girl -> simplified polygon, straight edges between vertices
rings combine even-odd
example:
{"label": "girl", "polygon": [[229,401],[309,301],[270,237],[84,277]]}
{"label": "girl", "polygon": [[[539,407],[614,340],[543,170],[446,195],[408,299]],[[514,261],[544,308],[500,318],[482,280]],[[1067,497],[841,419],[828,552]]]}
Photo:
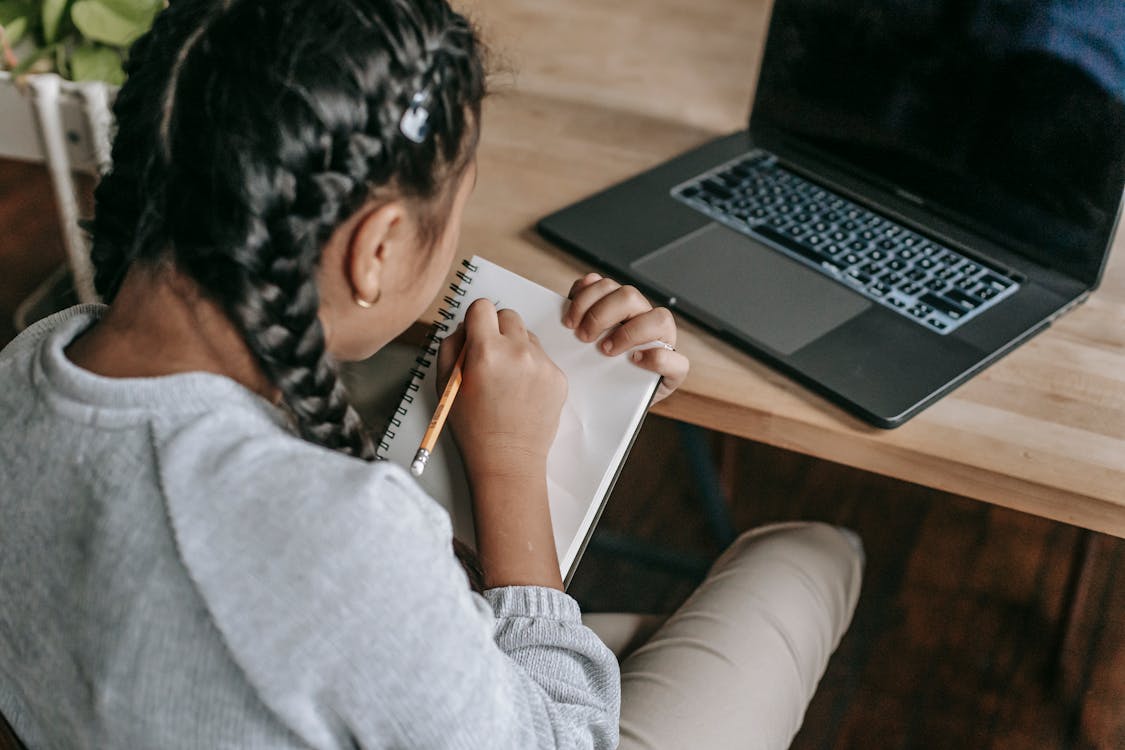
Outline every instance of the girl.
{"label": "girl", "polygon": [[[562,592],[547,512],[545,467],[566,384],[514,312],[478,302],[440,354],[444,369],[465,346],[464,384],[451,421],[473,487],[483,594],[474,593],[452,549],[449,518],[401,469],[374,460],[372,443],[339,382],[335,362],[368,357],[419,318],[445,279],[456,254],[462,212],[474,184],[484,82],[480,45],[471,26],[442,0],[176,0],[134,46],[117,103],[113,169],[98,186],[92,241],[98,289],[110,305],[72,308],[26,330],[0,357],[0,602],[0,709],[26,746],[72,748],[614,747],[618,740],[621,679],[615,655],[581,621],[576,603]],[[611,330],[609,357],[645,340],[676,341],[673,319],[630,289],[592,274],[574,283],[566,322],[584,342]],[[854,606],[856,556],[840,533],[820,527],[811,535],[829,565],[848,572],[819,595],[833,606],[809,616],[822,648],[809,662],[812,685]],[[636,364],[662,374],[661,399],[683,382],[689,363],[673,350],[653,349]],[[640,689],[636,703],[644,710],[666,712]]]}

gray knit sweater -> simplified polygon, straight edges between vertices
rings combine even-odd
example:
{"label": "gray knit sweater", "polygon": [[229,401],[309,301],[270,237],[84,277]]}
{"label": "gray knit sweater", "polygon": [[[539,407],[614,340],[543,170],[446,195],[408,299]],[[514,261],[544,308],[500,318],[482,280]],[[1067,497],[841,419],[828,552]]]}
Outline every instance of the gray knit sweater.
{"label": "gray knit sweater", "polygon": [[0,353],[0,709],[30,748],[464,748],[615,747],[617,736],[620,673],[613,656],[580,621],[578,605],[565,594],[540,587],[511,587],[474,595],[452,552],[449,516],[406,473],[387,463],[367,464],[295,438],[276,409],[228,378],[200,373],[145,379],[101,378],[70,363],[62,350],[105,309],[88,305],[70,309],[32,327]]}

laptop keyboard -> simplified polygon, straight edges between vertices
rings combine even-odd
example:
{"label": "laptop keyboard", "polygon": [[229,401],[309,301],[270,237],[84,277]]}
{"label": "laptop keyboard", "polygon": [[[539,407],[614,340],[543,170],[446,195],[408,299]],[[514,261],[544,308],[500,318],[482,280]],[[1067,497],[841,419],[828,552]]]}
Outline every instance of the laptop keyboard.
{"label": "laptop keyboard", "polygon": [[726,163],[672,189],[672,196],[731,228],[755,238],[837,280],[870,299],[935,332],[946,335],[1015,292],[1020,284],[1003,272],[972,259],[808,181],[779,165],[775,157],[758,150]]}

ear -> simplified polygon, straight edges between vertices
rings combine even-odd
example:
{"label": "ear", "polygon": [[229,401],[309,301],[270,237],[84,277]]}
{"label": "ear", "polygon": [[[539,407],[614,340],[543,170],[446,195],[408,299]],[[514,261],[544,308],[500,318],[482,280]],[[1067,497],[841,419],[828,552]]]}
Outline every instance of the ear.
{"label": "ear", "polygon": [[394,200],[374,208],[360,219],[349,239],[345,266],[353,293],[357,299],[370,302],[377,299],[383,291],[384,275],[388,261],[405,250],[407,215],[405,204],[401,201]]}

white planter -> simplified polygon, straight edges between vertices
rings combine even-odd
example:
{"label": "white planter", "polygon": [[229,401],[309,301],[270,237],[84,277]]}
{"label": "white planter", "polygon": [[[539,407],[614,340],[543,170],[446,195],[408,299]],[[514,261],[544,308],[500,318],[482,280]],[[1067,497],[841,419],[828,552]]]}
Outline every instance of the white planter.
{"label": "white planter", "polygon": [[46,163],[53,184],[61,228],[74,285],[80,301],[96,301],[87,240],[78,225],[79,213],[73,176],[74,172],[101,173],[108,167],[110,160],[110,134],[112,119],[109,106],[116,89],[104,83],[92,82],[78,83],[67,81],[54,74],[36,74],[16,80],[7,72],[0,71],[0,157]]}

